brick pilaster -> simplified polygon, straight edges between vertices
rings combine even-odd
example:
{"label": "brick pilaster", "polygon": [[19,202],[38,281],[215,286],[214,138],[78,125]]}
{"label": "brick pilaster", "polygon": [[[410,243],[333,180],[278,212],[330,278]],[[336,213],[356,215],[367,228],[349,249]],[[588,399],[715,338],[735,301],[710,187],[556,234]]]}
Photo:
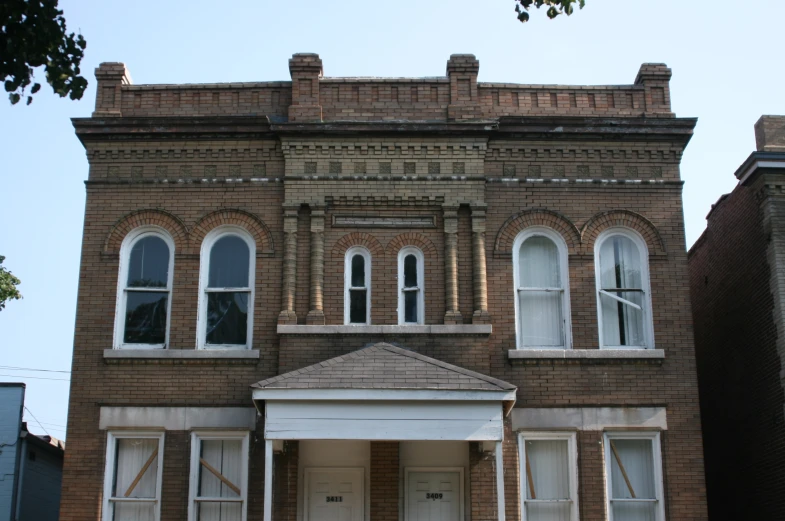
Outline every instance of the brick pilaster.
{"label": "brick pilaster", "polygon": [[385,442],[371,441],[370,484],[371,493],[370,502],[370,518],[374,521],[399,521],[399,441]]}
{"label": "brick pilaster", "polygon": [[278,318],[278,324],[296,324],[297,320],[295,308],[297,245],[297,233],[299,204],[285,205],[284,206],[284,253],[282,295],[282,310]]}
{"label": "brick pilaster", "polygon": [[463,322],[459,309],[458,270],[457,262],[458,228],[458,207],[444,206],[444,215],[445,253],[445,305],[446,311],[444,319],[444,324],[459,324]]}
{"label": "brick pilaster", "polygon": [[490,323],[490,317],[488,311],[487,277],[485,243],[486,219],[486,214],[487,204],[479,202],[475,202],[471,203],[472,237],[473,283],[474,309],[472,323]]}
{"label": "brick pilaster", "polygon": [[311,249],[310,256],[310,309],[305,322],[310,325],[323,325],[325,321],[323,306],[324,262],[324,207],[311,204],[311,221],[310,226],[311,238],[310,245]]}

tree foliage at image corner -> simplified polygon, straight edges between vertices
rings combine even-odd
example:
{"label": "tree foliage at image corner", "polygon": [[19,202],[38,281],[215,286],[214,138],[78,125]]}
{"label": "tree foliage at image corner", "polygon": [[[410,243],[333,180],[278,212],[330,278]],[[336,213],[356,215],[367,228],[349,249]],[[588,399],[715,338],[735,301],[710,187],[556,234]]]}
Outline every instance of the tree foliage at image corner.
{"label": "tree foliage at image corner", "polygon": [[562,14],[571,15],[574,11],[575,4],[581,10],[585,5],[585,0],[515,0],[516,4],[515,10],[519,21],[523,23],[527,22],[530,17],[528,10],[532,5],[538,9],[547,5],[547,13],[548,18],[553,19]]}
{"label": "tree foliage at image corner", "polygon": [[5,308],[6,302],[10,300],[17,300],[22,299],[22,295],[16,287],[21,284],[21,280],[14,276],[12,273],[1,265],[6,258],[0,254],[0,311]]}
{"label": "tree foliage at image corner", "polygon": [[[28,106],[32,101],[32,96],[40,90],[41,84],[33,81],[34,69],[44,66],[46,80],[51,86],[55,94],[75,100],[81,99],[88,83],[80,74],[80,65],[87,43],[81,34],[67,33],[63,11],[58,9],[58,0],[0,0],[0,78],[12,104],[17,104],[26,94]],[[29,95],[25,92],[31,84]]]}

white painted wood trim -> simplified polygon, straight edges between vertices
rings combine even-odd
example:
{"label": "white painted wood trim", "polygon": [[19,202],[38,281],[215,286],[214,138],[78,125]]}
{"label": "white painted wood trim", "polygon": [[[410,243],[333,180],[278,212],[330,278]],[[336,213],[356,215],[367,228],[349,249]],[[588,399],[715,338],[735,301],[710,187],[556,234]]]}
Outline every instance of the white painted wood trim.
{"label": "white painted wood trim", "polygon": [[655,490],[657,501],[657,507],[655,511],[655,521],[665,521],[663,474],[662,465],[660,432],[617,432],[609,433],[605,432],[603,436],[603,444],[605,464],[606,504],[606,510],[608,513],[608,521],[614,521],[613,512],[611,505],[611,451],[609,443],[611,439],[641,439],[650,440],[653,445],[652,453],[654,460],[653,464],[654,470]]}
{"label": "white painted wood trim", "polygon": [[[175,250],[175,244],[170,234],[163,227],[149,225],[136,228],[127,234],[122,243],[120,250],[114,332],[113,345],[114,349],[142,350],[163,349],[169,345],[170,323],[173,289],[173,281]],[[169,261],[167,287],[156,289],[168,292],[165,340],[164,344],[127,344],[123,342],[124,336],[126,305],[126,284],[131,252],[136,242],[146,236],[154,236],[163,240],[169,248]]]}
{"label": "white painted wood trim", "polygon": [[242,350],[217,350],[209,349],[203,350],[191,349],[105,349],[102,357],[106,360],[137,359],[204,360],[214,359],[215,360],[258,360],[260,357],[260,350],[256,349]]}
{"label": "white painted wood trim", "polygon": [[522,342],[522,336],[520,314],[520,297],[518,291],[520,287],[519,267],[519,251],[525,240],[535,236],[545,237],[553,242],[556,246],[558,251],[563,294],[562,299],[562,308],[564,345],[551,348],[554,349],[570,349],[572,345],[571,314],[569,282],[568,247],[563,237],[553,229],[543,226],[532,226],[519,233],[513,244],[513,277],[514,283],[513,287],[515,318],[516,344],[518,349],[543,349],[536,347],[523,347]]}
{"label": "white painted wood trim", "polygon": [[277,334],[304,335],[351,334],[391,334],[398,335],[402,334],[427,335],[490,335],[493,331],[492,325],[488,324],[433,325],[407,325],[277,325]]}
{"label": "white painted wood trim", "polygon": [[498,521],[505,521],[505,507],[504,484],[504,473],[503,450],[503,441],[496,441],[495,456],[497,500]]}
{"label": "white painted wood trim", "polygon": [[572,500],[572,505],[570,521],[579,521],[578,474],[577,447],[577,438],[576,433],[532,431],[533,432],[519,433],[518,438],[519,466],[519,486],[521,517],[521,521],[527,521],[525,505],[527,486],[528,486],[526,468],[525,464],[526,460],[526,449],[525,444],[526,440],[566,440],[568,444],[568,463],[570,499]]}
{"label": "white painted wood trim", "polygon": [[200,448],[201,441],[206,440],[217,440],[238,439],[242,439],[241,454],[241,459],[242,463],[240,483],[235,485],[239,486],[241,490],[240,500],[242,501],[242,509],[241,520],[246,521],[247,517],[247,503],[249,447],[249,432],[225,431],[202,431],[202,432],[191,432],[191,448],[189,490],[188,517],[188,521],[196,521],[196,511],[195,507],[198,488]]}
{"label": "white painted wood trim", "polygon": [[263,521],[272,521],[272,500],[273,496],[272,492],[273,482],[273,440],[265,440],[264,481],[264,494],[263,517]]}
{"label": "white painted wood trim", "polygon": [[568,350],[560,349],[517,349],[508,351],[508,359],[512,360],[535,359],[580,359],[589,360],[593,359],[597,360],[604,359],[608,360],[621,359],[665,359],[665,351],[661,349],[628,349],[625,345],[619,348],[606,347],[602,349],[572,349]]}
{"label": "white painted wood trim", "polygon": [[[372,270],[371,255],[369,250],[361,246],[353,246],[347,250],[345,256],[344,289],[344,324],[350,327],[362,326],[371,324],[371,316]],[[366,322],[363,324],[350,324],[350,296],[351,274],[351,258],[357,254],[363,256],[365,260],[365,274],[366,302]]]}
{"label": "white painted wood trim", "polygon": [[537,431],[559,429],[584,430],[602,430],[614,428],[629,428],[667,430],[667,411],[665,407],[588,407],[584,408],[514,408],[511,415],[511,421],[513,430]]}
{"label": "white painted wood trim", "polygon": [[382,389],[301,389],[265,388],[263,389],[253,389],[252,394],[253,400],[335,401],[354,400],[377,401],[421,401],[516,401],[516,391],[478,391],[444,390]]}
{"label": "white painted wood trim", "polygon": [[303,496],[302,501],[303,521],[309,521],[308,505],[309,491],[308,489],[310,474],[315,471],[326,471],[353,472],[359,474],[361,485],[360,489],[363,495],[360,502],[361,514],[361,519],[366,519],[366,501],[370,499],[365,497],[367,492],[366,488],[365,469],[362,467],[308,467],[303,469]]}
{"label": "white painted wood trim", "polygon": [[255,430],[256,426],[256,409],[252,407],[233,408],[207,407],[115,407],[101,406],[99,416],[99,429],[103,430],[112,429],[128,429],[153,428],[168,430],[186,431],[199,428],[213,428]]}
{"label": "white painted wood trim", "polygon": [[[465,496],[465,471],[464,467],[404,467],[404,489],[403,493],[404,509],[404,521],[408,521],[413,518],[409,510],[408,494],[409,488],[409,479],[410,473],[417,472],[455,472],[459,473],[459,519],[463,520],[466,519],[465,508],[466,499]],[[498,521],[504,521],[502,518]]]}
{"label": "white painted wood trim", "polygon": [[164,433],[159,431],[129,431],[125,432],[108,432],[107,437],[103,494],[102,507],[102,521],[112,521],[110,502],[114,478],[115,462],[116,453],[115,448],[116,440],[126,438],[137,438],[158,439],[158,445],[156,489],[156,500],[154,504],[154,517],[155,521],[160,520],[162,479],[163,471],[164,441]]}
{"label": "white painted wood trim", "polygon": [[425,311],[424,306],[424,254],[419,248],[412,246],[405,246],[398,252],[398,325],[412,325],[413,323],[409,322],[405,322],[404,295],[404,258],[408,255],[414,255],[416,259],[417,285],[419,289],[417,303],[417,325],[422,325],[424,322]]}

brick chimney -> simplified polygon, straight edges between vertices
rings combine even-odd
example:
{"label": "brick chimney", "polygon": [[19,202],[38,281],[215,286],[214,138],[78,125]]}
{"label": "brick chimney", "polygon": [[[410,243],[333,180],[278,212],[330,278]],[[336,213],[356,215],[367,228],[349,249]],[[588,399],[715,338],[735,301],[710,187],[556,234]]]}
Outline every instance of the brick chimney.
{"label": "brick chimney", "polygon": [[760,152],[785,152],[785,116],[769,115],[762,115],[755,125],[756,149]]}
{"label": "brick chimney", "polygon": [[289,122],[322,122],[322,108],[320,102],[319,81],[323,74],[322,62],[318,54],[310,53],[296,53],[289,61],[289,67],[292,80],[292,104],[289,108]]}
{"label": "brick chimney", "polygon": [[641,65],[635,80],[635,85],[643,85],[645,92],[645,111],[646,115],[659,115],[672,117],[676,115],[671,110],[671,104],[669,84],[673,71],[664,64],[660,63],[645,63]]}
{"label": "brick chimney", "polygon": [[448,120],[480,119],[482,115],[480,107],[477,85],[477,81],[479,69],[479,62],[473,54],[452,54],[447,63],[447,75],[450,81],[450,102],[447,116]]}
{"label": "brick chimney", "polygon": [[103,62],[99,66],[95,71],[97,83],[97,90],[95,110],[92,115],[95,117],[118,117],[122,116],[121,104],[122,98],[121,87],[132,83],[131,77],[124,63],[114,62]]}

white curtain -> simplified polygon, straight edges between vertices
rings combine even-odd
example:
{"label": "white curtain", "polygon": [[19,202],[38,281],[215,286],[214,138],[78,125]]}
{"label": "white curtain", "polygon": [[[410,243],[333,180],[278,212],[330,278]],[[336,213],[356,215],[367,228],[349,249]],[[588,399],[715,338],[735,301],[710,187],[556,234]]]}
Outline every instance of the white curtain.
{"label": "white curtain", "polygon": [[[568,502],[557,502],[539,503],[531,500],[570,500],[569,450],[567,440],[530,440],[525,442],[525,453],[531,473],[531,483],[527,471],[526,496],[526,521],[569,521],[572,505]],[[536,498],[532,498],[532,487],[534,492]]]}
{"label": "white curtain", "polygon": [[[226,479],[238,488],[242,490],[242,440],[202,440],[201,445],[201,458],[216,470]],[[242,502],[197,502],[198,514],[198,521],[241,521],[242,513]],[[239,498],[240,496],[204,466],[200,463],[198,496],[212,498]]]}
{"label": "white curtain", "polygon": [[[112,496],[116,498],[125,498],[127,492],[147,461],[158,447],[159,439],[118,439],[116,443],[115,479]],[[114,501],[114,521],[154,521],[155,503],[127,503],[119,501]],[[132,498],[156,498],[158,469],[160,458],[156,457],[127,497]]]}
{"label": "white curtain", "polygon": [[[616,439],[612,441],[616,453],[610,447],[611,471],[611,499],[632,499],[632,492],[630,486],[634,490],[636,499],[656,499],[656,491],[652,440]],[[651,501],[645,502],[611,502],[614,513],[614,521],[655,521],[656,503]],[[626,481],[616,458],[617,453],[630,482],[629,486]]]}
{"label": "white curtain", "polygon": [[[600,249],[600,289],[628,288],[635,289],[643,289],[640,254],[638,248],[632,240],[623,236],[612,236],[605,240]],[[604,345],[615,346],[625,345],[630,346],[639,346],[645,344],[643,329],[643,311],[613,299],[607,295],[601,294],[600,298],[602,310],[603,339]],[[641,291],[620,292],[610,291],[611,294],[634,303],[642,308],[644,300]]]}
{"label": "white curtain", "polygon": [[533,236],[524,241],[519,252],[519,289],[519,298],[522,345],[530,347],[547,346],[557,347],[564,346],[563,321],[563,291],[528,291],[524,288],[555,288],[562,289],[561,272],[558,248],[550,239],[542,236]]}

